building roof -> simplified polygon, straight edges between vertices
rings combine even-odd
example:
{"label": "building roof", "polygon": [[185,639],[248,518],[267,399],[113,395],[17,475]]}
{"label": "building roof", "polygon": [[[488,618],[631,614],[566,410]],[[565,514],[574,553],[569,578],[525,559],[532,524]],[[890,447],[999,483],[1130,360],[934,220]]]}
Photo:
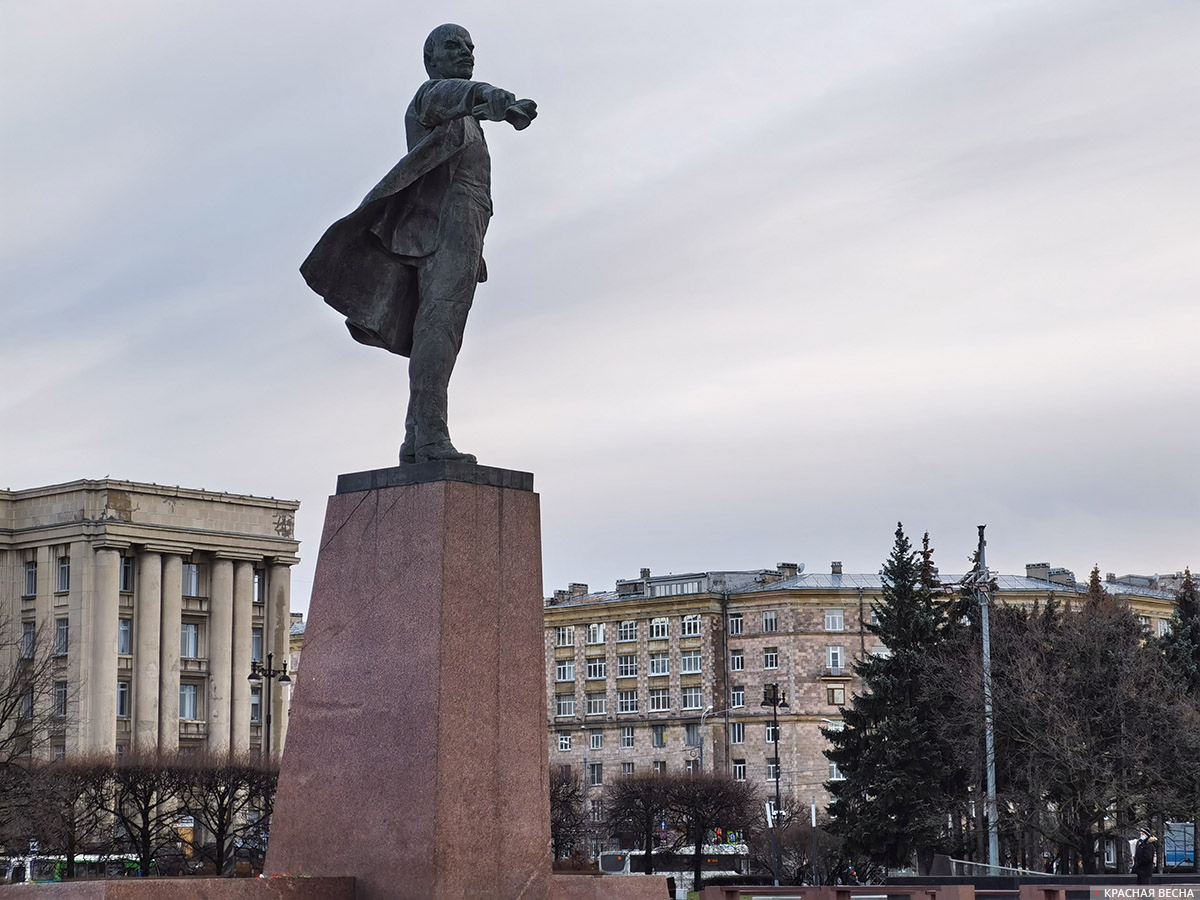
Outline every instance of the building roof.
{"label": "building roof", "polygon": [[[882,578],[880,574],[859,574],[802,573],[790,578],[766,580],[761,577],[767,570],[758,571],[694,573],[676,578],[706,578],[715,582],[720,575],[726,578],[725,590],[739,594],[767,592],[816,590],[829,591],[842,589],[878,592],[882,590]],[[1066,585],[1027,576],[998,574],[994,578],[1000,592],[1050,592],[1082,594],[1087,592],[1087,584]],[[546,605],[558,607],[649,599],[644,594],[620,595],[615,591],[598,591],[562,599],[546,598]],[[1174,596],[1171,592],[1121,583],[1105,584],[1107,592],[1117,595],[1142,597],[1158,600],[1172,600]],[[963,574],[940,575],[943,585],[954,585],[963,579]],[[729,576],[746,576],[736,580]]]}

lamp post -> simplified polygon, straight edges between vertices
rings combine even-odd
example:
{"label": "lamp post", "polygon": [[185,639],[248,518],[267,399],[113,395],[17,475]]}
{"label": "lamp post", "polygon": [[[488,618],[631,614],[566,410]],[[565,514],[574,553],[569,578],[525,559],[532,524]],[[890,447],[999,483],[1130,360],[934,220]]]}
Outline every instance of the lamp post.
{"label": "lamp post", "polygon": [[265,701],[266,705],[265,722],[265,730],[263,740],[263,755],[269,762],[270,758],[270,743],[272,720],[271,686],[273,681],[278,680],[281,685],[290,684],[291,680],[287,673],[287,661],[283,662],[281,668],[277,669],[273,667],[273,653],[268,652],[266,667],[257,661],[252,661],[250,674],[248,678],[252,685],[259,685],[264,677],[266,681]]}
{"label": "lamp post", "polygon": [[775,776],[775,798],[774,815],[772,819],[772,849],[775,887],[780,884],[780,856],[778,834],[778,821],[782,810],[780,789],[781,771],[781,761],[779,753],[779,733],[778,712],[779,708],[788,709],[785,691],[780,690],[779,683],[769,683],[764,686],[764,695],[761,707],[772,707],[772,721],[774,742],[776,771]]}

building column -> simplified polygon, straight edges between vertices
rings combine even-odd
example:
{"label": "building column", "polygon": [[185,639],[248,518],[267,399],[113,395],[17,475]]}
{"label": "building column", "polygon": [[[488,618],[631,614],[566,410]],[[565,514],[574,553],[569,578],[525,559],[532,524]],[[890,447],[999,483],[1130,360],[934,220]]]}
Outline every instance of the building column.
{"label": "building column", "polygon": [[159,553],[143,551],[138,553],[135,589],[135,623],[136,638],[133,661],[133,724],[132,745],[135,752],[148,753],[155,751],[158,745],[160,672],[159,646],[161,623],[162,586],[162,558]]}
{"label": "building column", "polygon": [[116,681],[119,597],[120,552],[116,549],[102,547],[95,550],[93,585],[88,598],[91,608],[83,617],[90,625],[90,635],[85,628],[85,647],[81,647],[80,664],[86,669],[81,682],[86,692],[86,705],[81,701],[81,708],[86,709],[86,718],[82,732],[86,752],[106,756],[114,754],[116,745],[116,716],[117,710]]}
{"label": "building column", "polygon": [[234,757],[248,757],[250,749],[250,685],[248,679],[251,666],[251,654],[253,602],[253,563],[241,559],[233,563],[231,651],[232,667],[231,690],[231,749]]}
{"label": "building column", "polygon": [[231,683],[233,672],[232,649],[233,607],[233,560],[217,558],[212,561],[208,625],[208,664],[209,670],[207,708],[207,747],[213,754],[228,755],[231,741]]}
{"label": "building column", "polygon": [[159,720],[159,750],[165,753],[176,753],[179,745],[180,640],[182,605],[182,555],[172,553],[164,555],[162,570],[162,596],[160,638]]}
{"label": "building column", "polygon": [[[290,565],[273,561],[269,568],[268,599],[266,614],[266,632],[269,637],[269,647],[274,656],[274,668],[281,668],[289,659],[290,617]],[[283,750],[286,733],[290,687],[277,681],[272,686],[272,719],[271,752],[278,759]]]}

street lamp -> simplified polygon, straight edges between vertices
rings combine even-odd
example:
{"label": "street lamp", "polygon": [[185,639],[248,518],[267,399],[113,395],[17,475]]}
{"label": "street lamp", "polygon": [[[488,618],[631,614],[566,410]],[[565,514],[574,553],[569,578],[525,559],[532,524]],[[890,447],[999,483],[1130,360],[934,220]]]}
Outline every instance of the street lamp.
{"label": "street lamp", "polygon": [[291,683],[291,679],[287,673],[287,661],[282,662],[282,668],[277,669],[273,667],[273,653],[268,652],[266,667],[257,661],[252,661],[251,670],[248,679],[252,685],[259,685],[264,677],[267,681],[266,685],[265,700],[266,704],[265,727],[263,742],[263,757],[270,760],[270,739],[272,722],[271,687],[273,681],[278,680],[281,685]]}
{"label": "street lamp", "polygon": [[761,707],[772,707],[772,720],[775,751],[775,813],[772,819],[772,847],[774,870],[774,882],[777,887],[780,882],[780,861],[778,833],[778,821],[782,809],[780,788],[781,772],[781,760],[779,752],[779,734],[778,709],[789,709],[785,692],[781,690],[778,683],[769,683],[764,686],[764,695]]}

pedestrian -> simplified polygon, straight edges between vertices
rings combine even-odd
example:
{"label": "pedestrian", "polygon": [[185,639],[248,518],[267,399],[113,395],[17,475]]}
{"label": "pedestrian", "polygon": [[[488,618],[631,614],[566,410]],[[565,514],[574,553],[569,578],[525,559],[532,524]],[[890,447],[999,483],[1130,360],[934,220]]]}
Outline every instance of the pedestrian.
{"label": "pedestrian", "polygon": [[1132,868],[1132,872],[1136,875],[1138,885],[1150,884],[1151,875],[1155,868],[1158,850],[1157,837],[1142,828],[1139,833],[1139,839],[1135,848]]}

